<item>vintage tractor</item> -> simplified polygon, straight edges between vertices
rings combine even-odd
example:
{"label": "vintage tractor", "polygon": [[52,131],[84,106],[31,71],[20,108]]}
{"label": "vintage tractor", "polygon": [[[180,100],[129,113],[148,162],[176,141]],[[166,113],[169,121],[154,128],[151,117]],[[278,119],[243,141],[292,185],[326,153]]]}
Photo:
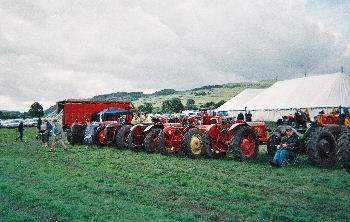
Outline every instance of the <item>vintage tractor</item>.
{"label": "vintage tractor", "polygon": [[182,126],[182,124],[167,124],[164,128],[159,134],[157,143],[158,147],[160,153],[165,155],[173,153],[176,153],[181,150],[184,152],[187,157],[193,158],[197,158],[205,154],[202,148],[202,134],[206,127],[211,124],[222,122],[222,116],[217,116],[213,108],[202,108],[200,114],[195,121],[190,121],[191,124],[188,126]]}
{"label": "vintage tractor", "polygon": [[237,121],[232,124],[227,125],[217,124],[213,124],[207,127],[204,133],[203,140],[203,147],[207,156],[217,158],[224,157],[227,152],[232,152],[236,160],[242,161],[255,159],[258,153],[259,149],[259,144],[266,144],[267,140],[267,132],[265,123],[261,122],[247,122]]}
{"label": "vintage tractor", "polygon": [[[330,167],[334,166],[338,158],[342,162],[343,166],[347,166],[346,160],[348,160],[347,154],[348,138],[350,123],[350,118],[348,114],[335,113],[330,114],[321,114],[317,115],[314,122],[313,121],[301,139],[300,150],[301,148],[301,154],[307,154],[312,164],[316,166]],[[269,138],[267,146],[267,153],[273,156],[276,151],[284,132],[283,132],[284,124],[276,128]]]}

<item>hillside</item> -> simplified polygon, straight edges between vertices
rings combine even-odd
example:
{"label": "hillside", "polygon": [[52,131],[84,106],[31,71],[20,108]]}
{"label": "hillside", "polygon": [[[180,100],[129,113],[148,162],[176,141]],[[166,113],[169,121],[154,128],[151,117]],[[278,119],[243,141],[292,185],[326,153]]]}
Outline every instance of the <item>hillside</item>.
{"label": "hillside", "polygon": [[[258,82],[249,82],[231,83],[220,85],[209,85],[189,90],[181,91],[177,91],[173,89],[164,89],[151,94],[146,94],[142,92],[119,92],[108,94],[98,95],[91,98],[81,100],[96,100],[100,101],[105,100],[118,100],[131,101],[136,108],[141,105],[147,102],[152,104],[155,109],[161,107],[163,102],[172,98],[176,97],[180,98],[183,104],[186,105],[187,99],[191,99],[195,100],[195,105],[199,106],[209,102],[213,102],[216,103],[222,100],[227,101],[241,92],[245,89],[250,88],[266,88],[270,86],[276,82],[276,80],[265,80]],[[49,113],[55,110],[56,106],[52,106],[44,112]]]}

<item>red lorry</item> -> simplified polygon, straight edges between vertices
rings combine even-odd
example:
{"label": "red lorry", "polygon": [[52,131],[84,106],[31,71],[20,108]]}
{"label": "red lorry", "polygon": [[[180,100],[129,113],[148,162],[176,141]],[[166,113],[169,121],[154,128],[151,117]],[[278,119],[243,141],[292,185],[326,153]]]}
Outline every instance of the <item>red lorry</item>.
{"label": "red lorry", "polygon": [[[68,129],[73,123],[77,118],[80,124],[86,123],[86,118],[91,119],[91,114],[105,109],[110,107],[114,107],[119,108],[126,110],[132,110],[133,108],[132,104],[127,101],[61,101],[57,103],[57,113],[60,113],[63,109],[62,125],[64,130]],[[113,121],[115,117],[111,116],[109,121]]]}

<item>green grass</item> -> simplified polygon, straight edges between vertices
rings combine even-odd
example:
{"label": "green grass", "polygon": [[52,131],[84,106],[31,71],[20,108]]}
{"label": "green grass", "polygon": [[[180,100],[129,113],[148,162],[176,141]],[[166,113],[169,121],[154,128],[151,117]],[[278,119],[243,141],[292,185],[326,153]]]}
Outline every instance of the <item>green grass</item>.
{"label": "green grass", "polygon": [[135,153],[131,151],[107,147],[88,150],[83,146],[68,147],[70,151],[66,152],[58,145],[55,153],[50,153],[37,142],[32,139],[37,129],[33,128],[24,130],[28,141],[24,143],[13,143],[15,130],[0,129],[0,221],[123,221],[127,220],[138,221],[240,221],[350,221],[350,175],[339,169],[322,169],[311,166],[305,156],[297,167],[288,166],[276,169],[269,166],[269,159],[263,146],[256,161],[248,162],[235,162],[231,155],[222,160],[205,159],[189,159],[180,154],[179,156],[164,156],[157,154],[152,155],[141,152]]}

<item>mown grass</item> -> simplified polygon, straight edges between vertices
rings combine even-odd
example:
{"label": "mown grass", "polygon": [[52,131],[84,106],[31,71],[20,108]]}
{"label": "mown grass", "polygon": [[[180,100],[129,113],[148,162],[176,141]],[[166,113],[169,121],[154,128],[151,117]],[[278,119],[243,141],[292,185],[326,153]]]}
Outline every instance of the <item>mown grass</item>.
{"label": "mown grass", "polygon": [[24,131],[29,141],[25,143],[14,143],[14,130],[0,129],[0,220],[5,221],[118,221],[122,220],[143,221],[263,221],[350,221],[350,175],[339,169],[322,169],[311,166],[305,156],[297,167],[288,166],[276,169],[270,167],[268,163],[269,159],[263,147],[256,161],[236,163],[230,155],[221,160],[207,159],[188,159],[182,155],[174,156],[151,155],[144,152],[135,153],[131,151],[107,147],[89,150],[84,146],[69,146],[69,151],[65,153],[59,145],[54,153],[50,153],[37,142],[32,139],[36,132],[35,128]]}

